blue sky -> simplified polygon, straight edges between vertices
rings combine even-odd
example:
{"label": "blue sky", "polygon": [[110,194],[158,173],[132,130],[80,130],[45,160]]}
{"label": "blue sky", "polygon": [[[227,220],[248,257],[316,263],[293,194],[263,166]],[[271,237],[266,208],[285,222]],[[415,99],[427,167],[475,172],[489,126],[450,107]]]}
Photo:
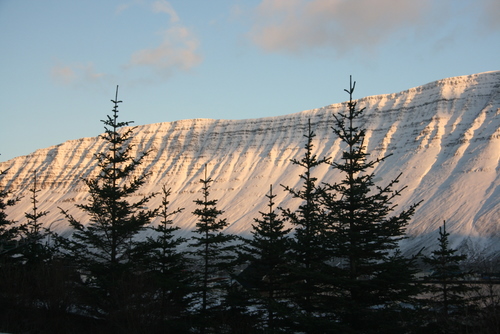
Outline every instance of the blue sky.
{"label": "blue sky", "polygon": [[170,0],[87,0],[83,1],[55,0],[0,0],[0,162],[72,139],[95,136],[104,131],[101,121],[110,113],[116,85],[120,85],[120,120],[133,120],[136,125],[195,118],[242,119],[284,115],[344,101],[350,74],[357,81],[356,98],[400,91],[439,79],[500,69],[500,0]]}

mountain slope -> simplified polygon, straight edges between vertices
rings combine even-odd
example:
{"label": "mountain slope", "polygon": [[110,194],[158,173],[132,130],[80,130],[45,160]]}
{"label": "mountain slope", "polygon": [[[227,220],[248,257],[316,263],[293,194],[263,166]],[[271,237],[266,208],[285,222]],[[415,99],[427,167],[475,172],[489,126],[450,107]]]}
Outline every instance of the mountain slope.
{"label": "mountain slope", "polygon": [[[436,230],[445,218],[453,247],[466,247],[471,252],[493,253],[499,250],[500,194],[499,164],[500,152],[500,71],[440,80],[398,93],[366,97],[358,100],[358,106],[366,108],[362,122],[367,129],[366,145],[371,158],[393,154],[375,169],[377,183],[382,185],[402,173],[400,185],[408,187],[397,200],[398,209],[424,199],[407,231],[410,238],[404,242],[403,248],[410,251],[426,245],[432,248],[437,236]],[[142,193],[159,191],[163,183],[172,188],[172,207],[186,207],[176,220],[186,234],[194,228],[195,220],[191,213],[194,209],[193,200],[199,198],[203,165],[207,163],[210,177],[214,179],[212,193],[230,223],[229,232],[243,234],[249,231],[254,218],[267,204],[264,195],[272,183],[278,193],[277,202],[282,207],[298,205],[280,189],[280,184],[298,186],[300,169],[290,163],[290,158],[302,158],[307,123],[309,118],[316,134],[315,151],[319,156],[329,156],[338,161],[341,153],[340,143],[331,130],[334,113],[346,110],[346,102],[284,116],[243,120],[223,120],[197,119],[137,126],[133,142],[136,154],[145,150],[152,150],[142,168],[152,174]],[[35,169],[41,186],[39,209],[51,211],[44,219],[46,225],[60,232],[66,231],[68,227],[58,207],[66,209],[77,217],[82,214],[73,205],[86,200],[86,188],[81,179],[95,173],[93,154],[103,149],[103,141],[96,137],[70,141],[1,163],[0,170],[9,169],[2,183],[25,198],[8,213],[12,219],[22,221],[25,212],[30,210],[29,193]],[[340,177],[326,166],[314,171],[320,181],[334,182]],[[151,202],[152,207],[159,204],[160,197]]]}

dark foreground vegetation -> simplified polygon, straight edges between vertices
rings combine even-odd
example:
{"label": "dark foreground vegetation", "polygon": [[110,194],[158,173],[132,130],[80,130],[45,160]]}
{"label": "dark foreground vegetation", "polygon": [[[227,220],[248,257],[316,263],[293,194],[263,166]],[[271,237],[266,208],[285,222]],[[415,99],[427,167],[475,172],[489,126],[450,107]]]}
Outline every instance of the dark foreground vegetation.
{"label": "dark foreground vegetation", "polygon": [[[176,215],[184,208],[169,208],[171,191],[165,186],[160,194],[148,194],[135,202],[131,200],[148,178],[148,174],[138,175],[134,172],[148,152],[136,157],[130,155],[130,141],[134,129],[118,119],[118,89],[111,115],[104,120],[107,149],[95,155],[99,170],[97,177],[85,179],[91,199],[85,204],[77,205],[88,217],[81,221],[60,209],[74,233],[67,239],[43,227],[45,212],[38,210],[36,171],[31,192],[32,210],[26,213],[23,223],[9,220],[5,210],[19,201],[6,188],[0,191],[0,331],[18,333],[427,333],[500,333],[500,301],[494,280],[478,281],[464,266],[465,257],[450,247],[445,223],[437,236],[436,247],[428,256],[403,257],[398,244],[405,236],[405,230],[419,202],[395,214],[393,200],[406,188],[399,185],[399,177],[382,185],[375,185],[372,169],[386,158],[370,160],[364,144],[365,129],[359,127],[357,120],[363,112],[352,98],[355,85],[351,83],[348,92],[350,99],[345,111],[334,116],[336,121],[332,131],[343,143],[343,155],[340,161],[314,155],[314,131],[310,124],[304,138],[303,158],[290,161],[302,168],[300,189],[282,185],[288,195],[301,201],[298,208],[281,208],[274,203],[276,189],[263,190],[263,202],[268,206],[253,222],[250,238],[246,239],[222,232],[229,224],[210,191],[213,180],[207,176],[207,165],[200,183],[201,192],[193,212],[197,222],[190,239],[177,237]],[[344,176],[338,184],[318,183],[313,171],[320,165],[328,165]],[[150,210],[147,203],[155,196],[162,196],[162,205]],[[140,240],[137,236],[146,229],[154,229],[154,236]],[[422,280],[416,275],[424,270],[428,272]]]}

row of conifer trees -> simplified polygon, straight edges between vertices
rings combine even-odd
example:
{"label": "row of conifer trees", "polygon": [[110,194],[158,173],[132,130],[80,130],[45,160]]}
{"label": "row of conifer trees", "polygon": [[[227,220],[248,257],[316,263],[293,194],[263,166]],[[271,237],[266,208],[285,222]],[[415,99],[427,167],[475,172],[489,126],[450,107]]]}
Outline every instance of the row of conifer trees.
{"label": "row of conifer trees", "polygon": [[[405,229],[419,202],[395,214],[393,201],[405,188],[397,188],[399,177],[382,186],[375,186],[372,169],[386,158],[370,160],[364,144],[365,131],[357,122],[363,112],[352,98],[355,84],[350,83],[347,110],[334,116],[336,121],[332,130],[344,144],[342,160],[336,162],[312,153],[315,135],[310,123],[306,133],[303,158],[290,162],[302,167],[301,188],[283,187],[286,192],[301,203],[296,209],[275,207],[275,189],[271,187],[266,195],[267,207],[253,223],[250,239],[223,232],[228,225],[210,192],[212,180],[207,174],[200,180],[201,196],[195,202],[196,227],[189,239],[178,236],[175,218],[182,208],[169,208],[171,191],[164,186],[160,194],[149,194],[134,202],[130,197],[137,194],[149,175],[133,173],[148,153],[135,157],[131,156],[131,144],[134,128],[118,120],[118,87],[112,112],[104,121],[107,150],[96,154],[99,175],[85,180],[90,195],[88,203],[76,205],[87,217],[83,222],[61,209],[73,232],[70,237],[63,237],[44,228],[43,217],[48,213],[38,210],[36,172],[31,193],[32,209],[21,224],[9,220],[5,210],[17,201],[6,188],[0,192],[0,287],[0,330],[32,333],[328,333],[454,333],[485,330],[485,313],[477,311],[478,303],[468,297],[478,288],[465,284],[459,263],[464,258],[449,247],[445,225],[439,234],[438,249],[427,256],[404,257],[399,250],[399,243],[405,236]],[[320,183],[314,176],[314,168],[326,164],[342,173],[343,179],[336,184]],[[433,281],[417,281],[415,277],[420,260],[434,271]],[[147,209],[147,203],[155,196],[161,196],[162,202],[159,208]],[[137,238],[148,227],[156,232],[145,239]]]}

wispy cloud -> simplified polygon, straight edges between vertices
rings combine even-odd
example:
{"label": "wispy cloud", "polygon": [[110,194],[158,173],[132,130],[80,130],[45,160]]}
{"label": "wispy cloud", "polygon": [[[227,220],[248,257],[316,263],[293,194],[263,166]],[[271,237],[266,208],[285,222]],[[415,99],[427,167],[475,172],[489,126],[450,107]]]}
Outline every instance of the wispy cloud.
{"label": "wispy cloud", "polygon": [[250,34],[252,41],[266,51],[283,51],[295,53],[300,53],[312,48],[323,47],[331,47],[338,53],[343,53],[360,46],[368,48],[375,46],[388,39],[394,31],[419,24],[422,19],[422,14],[429,5],[429,0],[395,0],[359,0],[355,1],[335,0],[263,0],[256,9],[255,22]]}
{"label": "wispy cloud", "polygon": [[53,79],[59,83],[66,85],[73,83],[76,80],[77,76],[75,72],[72,67],[67,65],[58,64],[54,66],[53,66],[51,70],[51,75]]}
{"label": "wispy cloud", "polygon": [[144,4],[144,0],[133,0],[131,1],[126,3],[122,3],[117,6],[115,12],[115,14],[120,14],[126,10],[127,10],[132,7],[138,5],[142,5]]}
{"label": "wispy cloud", "polygon": [[126,3],[122,3],[115,8],[115,13],[120,14],[134,6],[139,6],[151,13],[162,15],[168,15],[169,20],[159,34],[161,36],[156,47],[140,49],[131,53],[127,63],[119,65],[120,73],[113,75],[97,72],[93,63],[74,63],[70,65],[59,62],[51,69],[51,75],[56,82],[67,85],[71,84],[78,85],[97,82],[110,79],[117,79],[121,82],[156,82],[167,79],[174,73],[178,71],[188,71],[202,62],[202,57],[199,48],[199,41],[193,32],[182,23],[177,13],[171,4],[165,0],[148,1],[142,0],[132,0]]}
{"label": "wispy cloud", "polygon": [[54,80],[59,83],[65,85],[94,83],[104,80],[106,77],[105,73],[96,72],[94,64],[90,62],[85,64],[83,63],[77,63],[69,65],[63,64],[59,61],[57,61],[56,65],[53,66],[51,70],[51,75]]}
{"label": "wispy cloud", "polygon": [[202,59],[198,52],[199,43],[196,37],[185,27],[178,25],[170,28],[162,33],[163,37],[162,42],[157,48],[139,50],[132,55],[130,61],[125,67],[128,68],[139,66],[149,67],[158,74],[163,77],[167,77],[171,75],[174,70],[188,70],[201,63]]}
{"label": "wispy cloud", "polygon": [[498,16],[500,12],[500,1],[496,0],[482,0],[483,3],[484,1],[484,5],[482,6],[484,22],[487,28],[495,31],[500,29],[500,21],[498,18]]}
{"label": "wispy cloud", "polygon": [[151,7],[152,5],[153,12],[158,13],[165,13],[169,15],[171,23],[175,23],[180,21],[180,20],[176,12],[170,3],[164,0],[160,0],[152,3]]}
{"label": "wispy cloud", "polygon": [[120,14],[125,11],[135,6],[139,6],[146,7],[154,13],[162,13],[170,15],[170,22],[173,23],[180,21],[179,17],[173,7],[168,1],[164,0],[157,0],[152,2],[143,0],[132,0],[132,1],[120,4],[116,6],[115,13]]}
{"label": "wispy cloud", "polygon": [[[467,0],[459,2],[450,0],[435,2],[431,0],[376,0],[262,0],[254,11],[253,25],[248,36],[252,42],[268,52],[285,52],[295,54],[300,54],[323,48],[331,49],[338,55],[343,55],[353,50],[372,51],[393,38],[406,39],[413,36],[422,37],[436,36],[442,39],[443,34],[464,33],[463,29],[476,29],[478,33],[485,33],[480,28],[486,28],[486,33],[500,29],[500,21],[497,16],[500,11],[500,0]],[[457,20],[454,14],[459,14],[464,21]],[[458,36],[445,36],[449,40]],[[455,26],[449,27],[453,19]],[[445,26],[449,31],[445,32]]]}
{"label": "wispy cloud", "polygon": [[201,63],[202,57],[199,52],[199,41],[192,31],[183,25],[177,13],[169,2],[163,0],[159,0],[152,3],[150,7],[154,13],[161,13],[169,15],[170,19],[170,27],[161,32],[162,39],[158,47],[139,50],[135,52],[131,55],[130,60],[123,68],[130,69],[136,67],[148,67],[156,74],[163,78],[169,78],[176,70],[186,71],[191,69]]}

